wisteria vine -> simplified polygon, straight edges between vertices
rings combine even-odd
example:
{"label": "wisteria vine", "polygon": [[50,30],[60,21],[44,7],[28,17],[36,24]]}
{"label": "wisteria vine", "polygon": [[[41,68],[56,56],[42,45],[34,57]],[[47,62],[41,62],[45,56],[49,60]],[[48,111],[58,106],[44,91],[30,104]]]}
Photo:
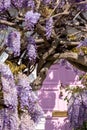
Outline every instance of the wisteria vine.
{"label": "wisteria vine", "polygon": [[[51,65],[59,62],[61,66],[65,65],[66,69],[71,69],[78,75],[78,69],[87,72],[87,0],[0,0],[0,103],[0,130],[34,130],[35,125],[39,122],[43,114],[42,108],[39,106],[37,98],[33,90],[37,90],[40,89]],[[75,90],[73,86],[72,95],[69,101],[68,114],[71,126],[76,129],[83,129],[83,125],[87,122],[87,105],[86,101],[87,97],[87,90],[83,87],[83,89],[79,89],[78,85],[74,84]],[[30,84],[29,78],[29,74],[31,74],[35,68],[37,66],[37,78]],[[83,76],[81,82],[83,86],[87,86],[86,81],[86,76]],[[74,65],[77,68],[72,68],[70,64]],[[83,81],[85,78],[85,84]]]}
{"label": "wisteria vine", "polygon": [[3,101],[2,107],[4,104],[5,108],[3,109],[0,108],[0,129],[3,130],[3,129],[6,130],[33,130],[35,126],[36,123],[38,123],[43,115],[43,112],[37,101],[37,97],[32,90],[32,89],[29,85],[29,78],[21,73],[20,73],[16,79],[17,80],[16,82],[18,83],[15,83],[15,80],[13,75],[8,65],[0,63],[0,69],[1,77],[2,89],[0,93],[2,92],[3,96],[4,103]]}

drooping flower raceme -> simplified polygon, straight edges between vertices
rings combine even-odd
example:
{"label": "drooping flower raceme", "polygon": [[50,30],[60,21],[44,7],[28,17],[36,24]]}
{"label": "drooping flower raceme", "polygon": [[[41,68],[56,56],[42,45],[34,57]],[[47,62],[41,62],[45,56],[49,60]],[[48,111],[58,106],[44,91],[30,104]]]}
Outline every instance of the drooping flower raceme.
{"label": "drooping flower raceme", "polygon": [[31,120],[31,118],[27,110],[23,111],[25,112],[22,112],[22,114],[20,118],[21,122],[19,128],[19,130],[34,130],[35,129],[35,125],[33,120]]}
{"label": "drooping flower raceme", "polygon": [[4,109],[0,109],[0,130],[3,130],[3,126],[4,114]]}
{"label": "drooping flower raceme", "polygon": [[31,121],[32,120],[36,123],[39,121],[42,116],[42,111],[40,110],[43,110],[39,107],[37,107],[37,103],[35,102],[37,102],[37,98],[34,97],[33,92],[29,84],[29,78],[25,75],[19,74],[18,79],[18,84],[17,82],[18,88],[18,93],[20,105],[21,110],[24,111],[26,110],[30,116],[31,117]]}
{"label": "drooping flower raceme", "polygon": [[0,11],[3,11],[9,8],[11,4],[11,0],[0,0]]}
{"label": "drooping flower raceme", "polygon": [[31,61],[35,61],[36,59],[37,54],[36,51],[36,45],[35,41],[33,37],[29,37],[28,40],[28,44],[27,48],[29,60]]}
{"label": "drooping flower raceme", "polygon": [[29,84],[29,77],[26,76],[21,73],[19,74],[17,79],[15,80],[18,81],[15,86],[14,77],[10,69],[9,70],[9,66],[4,64],[5,63],[0,63],[0,71],[1,77],[2,89],[0,91],[2,90],[3,96],[3,101],[4,108],[3,106],[2,110],[0,106],[0,130],[34,130],[35,126],[35,122],[37,124],[40,120],[42,116],[43,112],[41,108],[37,102],[37,97],[32,90],[32,89]]}
{"label": "drooping flower raceme", "polygon": [[20,33],[17,31],[11,31],[8,36],[7,39],[7,43],[6,43],[9,48],[13,51],[14,55],[15,56],[19,56],[20,54]]}
{"label": "drooping flower raceme", "polygon": [[46,35],[47,39],[49,39],[52,33],[53,25],[53,20],[51,16],[46,22]]}
{"label": "drooping flower raceme", "polygon": [[[5,108],[3,108],[4,111],[2,112],[4,113],[0,112],[0,117],[1,117],[1,114],[3,114],[2,118],[1,118],[0,118],[0,122],[2,121],[3,126],[0,127],[3,127],[4,130],[16,130],[14,129],[18,130],[19,121],[18,118],[17,108],[18,104],[17,95],[17,91],[14,81],[13,75],[10,70],[8,66],[4,64],[0,63],[0,67],[1,79],[2,87],[3,97]],[[2,111],[1,109],[0,111]]]}
{"label": "drooping flower raceme", "polygon": [[35,3],[34,0],[29,0],[28,3],[28,7],[31,7],[32,11],[35,7]]}
{"label": "drooping flower raceme", "polygon": [[83,91],[83,92],[76,94],[73,95],[69,101],[68,108],[68,116],[72,127],[76,129],[77,128],[81,128],[83,124],[83,122],[87,121],[87,91]]}
{"label": "drooping flower raceme", "polygon": [[18,95],[20,99],[20,101],[19,99],[21,109],[25,109],[26,106],[27,108],[29,104],[29,100],[28,102],[29,98],[30,94],[29,96],[31,89],[31,87],[29,85],[29,78],[25,75],[19,74],[18,77],[18,84],[17,82],[18,88]]}
{"label": "drooping flower raceme", "polygon": [[29,11],[25,14],[25,20],[24,24],[25,22],[25,27],[30,30],[32,30],[38,21],[40,17],[40,13],[34,12],[33,11],[33,10]]}
{"label": "drooping flower raceme", "polygon": [[2,76],[7,78],[11,78],[12,82],[14,78],[12,73],[9,67],[10,66],[5,65],[1,63],[0,64],[0,72]]}
{"label": "drooping flower raceme", "polygon": [[37,124],[38,124],[38,123],[41,119],[42,118],[44,113],[42,109],[38,103],[36,103],[33,110],[30,111],[30,115],[32,120]]}
{"label": "drooping flower raceme", "polygon": [[4,5],[3,3],[5,9],[9,8],[11,4],[11,0],[3,0]]}
{"label": "drooping flower raceme", "polygon": [[12,4],[13,3],[15,7],[20,8],[32,7],[30,8],[33,9],[34,9],[35,5],[34,0],[12,0]]}
{"label": "drooping flower raceme", "polygon": [[20,8],[27,7],[28,0],[12,0],[12,4],[13,3],[15,7]]}
{"label": "drooping flower raceme", "polygon": [[3,0],[1,0],[0,3],[0,11],[2,11],[4,7],[3,4]]}

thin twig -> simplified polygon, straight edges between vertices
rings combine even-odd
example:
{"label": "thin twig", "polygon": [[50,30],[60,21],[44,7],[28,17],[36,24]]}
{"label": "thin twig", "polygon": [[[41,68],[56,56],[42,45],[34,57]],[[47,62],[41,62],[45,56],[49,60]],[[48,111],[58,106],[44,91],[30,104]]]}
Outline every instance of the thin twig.
{"label": "thin twig", "polygon": [[9,22],[11,21],[1,20],[0,18],[0,24],[3,24],[9,26],[15,26],[16,24],[17,23]]}

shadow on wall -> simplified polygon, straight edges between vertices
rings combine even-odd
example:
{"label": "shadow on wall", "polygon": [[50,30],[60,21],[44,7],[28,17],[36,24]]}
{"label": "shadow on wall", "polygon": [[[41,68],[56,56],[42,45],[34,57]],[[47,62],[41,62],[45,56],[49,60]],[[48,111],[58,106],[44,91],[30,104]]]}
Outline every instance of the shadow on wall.
{"label": "shadow on wall", "polygon": [[43,110],[52,111],[54,109],[55,105],[55,103],[56,95],[54,91],[42,91],[40,95],[39,96],[40,101],[39,99],[39,101],[41,106],[43,109]]}
{"label": "shadow on wall", "polygon": [[66,66],[62,66],[57,64],[58,65],[53,65],[50,69],[46,78],[43,83],[43,86],[44,88],[46,84],[53,84],[57,85],[59,81],[60,80],[63,85],[66,85],[70,83],[70,82],[74,82],[75,77],[78,73],[79,76],[80,75],[84,72],[83,71],[79,71],[79,69],[77,74],[76,72],[72,69],[67,69]]}

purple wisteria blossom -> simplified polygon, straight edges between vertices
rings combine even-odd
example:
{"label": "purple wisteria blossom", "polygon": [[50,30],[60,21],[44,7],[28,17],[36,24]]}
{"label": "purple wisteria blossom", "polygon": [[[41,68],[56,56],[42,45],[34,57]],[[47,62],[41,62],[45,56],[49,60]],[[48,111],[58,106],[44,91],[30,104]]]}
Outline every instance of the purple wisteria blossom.
{"label": "purple wisteria blossom", "polygon": [[4,8],[3,4],[3,0],[1,0],[0,3],[0,10],[1,12]]}
{"label": "purple wisteria blossom", "polygon": [[6,43],[9,48],[13,51],[14,55],[14,57],[21,55],[20,54],[20,33],[17,31],[11,31],[8,36],[7,39],[7,43]]}
{"label": "purple wisteria blossom", "polygon": [[[6,65],[2,63],[0,63],[0,70],[1,76],[2,88],[4,93],[3,97],[4,95],[4,102],[7,107],[12,107],[10,106],[16,107],[17,105],[17,93],[15,84],[14,80],[13,75],[10,70],[8,65]],[[15,102],[14,100],[15,97]]]}
{"label": "purple wisteria blossom", "polygon": [[28,112],[26,110],[21,116],[20,118],[21,122],[20,123],[19,130],[34,130],[35,129],[35,125],[33,120],[31,120],[31,118]]}
{"label": "purple wisteria blossom", "polygon": [[4,123],[3,125],[4,117],[4,109],[0,109],[0,130],[3,130],[4,125],[3,127]]}
{"label": "purple wisteria blossom", "polygon": [[3,11],[9,8],[11,4],[11,0],[0,0],[0,11]]}
{"label": "purple wisteria blossom", "polygon": [[76,94],[73,95],[69,101],[68,108],[68,116],[72,127],[76,129],[77,128],[81,128],[83,124],[83,121],[84,123],[87,119],[87,100],[86,102],[87,98],[87,91],[83,91],[83,92]]}
{"label": "purple wisteria blossom", "polygon": [[47,39],[49,39],[52,33],[53,25],[53,20],[51,16],[46,22],[46,35]]}
{"label": "purple wisteria blossom", "polygon": [[27,7],[28,1],[29,0],[12,0],[12,4],[13,3],[15,7],[20,8]]}
{"label": "purple wisteria blossom", "polygon": [[27,76],[20,73],[18,77],[18,84],[17,82],[18,88],[18,94],[20,105],[21,110],[23,111],[27,110],[28,114],[30,115],[32,120],[36,123],[41,119],[42,115],[42,110],[39,106],[37,107],[36,101],[37,103],[37,98],[34,98],[32,89],[31,88],[29,84],[29,78]]}
{"label": "purple wisteria blossom", "polygon": [[0,72],[2,76],[8,78],[9,79],[10,78],[13,82],[14,78],[13,75],[8,65],[6,65],[2,63],[0,63]]}
{"label": "purple wisteria blossom", "polygon": [[86,0],[82,1],[84,0],[76,0],[76,2],[86,2],[86,3],[80,4],[78,6],[79,9],[82,10],[86,11],[87,9],[87,2]]}
{"label": "purple wisteria blossom", "polygon": [[18,84],[17,82],[18,88],[18,95],[20,98],[20,105],[23,110],[24,108],[26,107],[24,106],[29,107],[29,104],[31,104],[31,106],[33,102],[33,105],[35,101],[36,103],[37,98],[34,98],[33,94],[32,96],[32,89],[30,85],[29,84],[29,77],[28,77],[25,75],[20,73],[18,76]]}
{"label": "purple wisteria blossom", "polygon": [[[4,114],[3,119],[3,130],[13,130],[18,129],[18,124],[19,126],[18,121],[18,117],[17,108],[18,104],[17,95],[17,91],[15,83],[13,78],[13,74],[11,73],[10,69],[7,65],[0,63],[0,68],[1,78],[2,88],[3,96],[4,104],[6,107],[5,109],[4,107],[3,116]],[[0,117],[0,122],[2,121],[2,117],[1,119]],[[0,115],[1,114],[3,113],[0,113]],[[1,117],[1,115],[0,116]]]}
{"label": "purple wisteria blossom", "polygon": [[15,7],[20,8],[22,8],[31,7],[31,9],[34,9],[35,5],[35,4],[34,0],[12,0],[12,4],[13,3]]}
{"label": "purple wisteria blossom", "polygon": [[11,0],[3,0],[4,6],[5,9],[9,8],[11,4]]}
{"label": "purple wisteria blossom", "polygon": [[82,46],[87,46],[87,38],[85,39],[79,43],[80,44],[76,47],[78,48]]}
{"label": "purple wisteria blossom", "polygon": [[15,113],[14,111],[11,111],[11,109],[6,108],[4,109],[4,113],[3,126],[3,130],[18,130],[19,126],[19,122],[18,115],[17,111],[15,109]]}
{"label": "purple wisteria blossom", "polygon": [[35,3],[34,0],[29,0],[28,3],[28,7],[31,7],[32,11],[35,7]]}
{"label": "purple wisteria blossom", "polygon": [[84,11],[87,11],[87,4],[83,4],[79,6],[80,9]]}
{"label": "purple wisteria blossom", "polygon": [[37,56],[36,49],[36,45],[35,41],[33,37],[29,37],[28,40],[28,46],[27,47],[29,60],[31,61],[35,61]]}
{"label": "purple wisteria blossom", "polygon": [[38,21],[40,17],[40,13],[34,12],[33,11],[33,10],[29,11],[25,14],[25,20],[24,24],[25,22],[25,27],[30,30],[32,30]]}
{"label": "purple wisteria blossom", "polygon": [[43,116],[44,113],[42,109],[39,105],[40,104],[36,103],[34,108],[35,109],[31,110],[30,115],[32,120],[37,124]]}

